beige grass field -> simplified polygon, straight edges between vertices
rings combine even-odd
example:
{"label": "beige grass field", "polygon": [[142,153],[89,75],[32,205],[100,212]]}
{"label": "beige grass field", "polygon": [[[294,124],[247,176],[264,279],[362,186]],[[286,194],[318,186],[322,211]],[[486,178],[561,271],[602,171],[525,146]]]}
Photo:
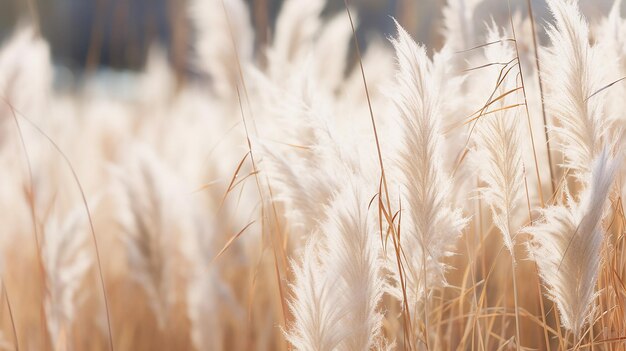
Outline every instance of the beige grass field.
{"label": "beige grass field", "polygon": [[[626,138],[626,19],[621,16],[619,0],[609,12],[584,14],[575,0],[547,0],[551,20],[535,20],[529,0],[481,7],[483,0],[450,0],[441,5],[442,21],[435,21],[442,42],[428,47],[415,42],[400,22],[392,35],[355,40],[360,17],[349,1],[340,12],[322,16],[326,0],[286,0],[263,44],[244,0],[194,0],[185,5],[186,20],[194,30],[192,50],[195,79],[180,80],[163,49],[153,45],[143,72],[90,74],[74,89],[58,89],[59,67],[52,64],[51,49],[35,25],[23,23],[0,48],[0,350],[298,350],[303,351],[418,350],[626,350],[626,221],[621,196],[626,194]],[[478,8],[494,10],[493,21],[477,21]]]}

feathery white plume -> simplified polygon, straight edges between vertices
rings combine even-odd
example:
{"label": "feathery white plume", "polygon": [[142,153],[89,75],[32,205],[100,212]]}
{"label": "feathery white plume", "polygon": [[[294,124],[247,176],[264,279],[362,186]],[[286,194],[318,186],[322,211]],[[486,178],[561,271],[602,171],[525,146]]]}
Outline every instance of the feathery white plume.
{"label": "feathery white plume", "polygon": [[269,52],[271,76],[281,76],[280,72],[286,64],[300,58],[313,43],[314,36],[319,31],[321,24],[320,15],[326,3],[326,0],[288,0],[283,3],[279,16],[276,21],[276,29],[275,34],[271,48]]}
{"label": "feathery white plume", "polygon": [[[313,51],[316,75],[320,83],[324,89],[319,89],[328,94],[333,94],[344,80],[349,50],[351,48],[349,44],[353,34],[349,19],[343,11],[341,14],[336,15],[326,23],[320,32]],[[353,22],[357,21],[353,15]]]}
{"label": "feathery white plume", "polygon": [[[299,351],[330,351],[335,349],[345,336],[341,323],[341,311],[335,307],[332,293],[337,279],[336,275],[328,275],[323,269],[323,264],[320,260],[318,251],[313,243],[309,242],[305,248],[301,263],[293,266],[295,280],[291,287],[294,299],[289,302],[290,309],[294,316],[294,322],[287,334],[287,340]],[[331,281],[331,277],[335,279]]]}
{"label": "feathery white plume", "polygon": [[553,206],[544,210],[544,221],[527,230],[534,237],[529,247],[537,261],[541,276],[548,289],[549,296],[557,305],[563,325],[579,337],[584,325],[592,313],[593,301],[596,296],[595,289],[601,261],[601,249],[604,236],[602,221],[606,203],[613,180],[620,163],[619,159],[610,159],[606,148],[599,155],[593,164],[588,186],[582,194],[579,203],[570,198],[567,206]]}
{"label": "feathery white plume", "polygon": [[602,54],[600,57],[602,67],[594,68],[597,69],[603,68],[605,72],[610,72],[610,76],[609,81],[618,82],[599,94],[605,95],[603,98],[603,110],[606,115],[609,131],[608,136],[609,140],[615,140],[619,143],[624,143],[623,127],[626,116],[623,112],[626,108],[626,101],[622,98],[626,93],[626,86],[623,81],[625,75],[626,77],[626,39],[626,20],[622,18],[620,13],[622,0],[616,0],[608,16],[604,19],[594,29],[593,35],[597,48]]}
{"label": "feathery white plume", "polygon": [[451,179],[442,168],[443,148],[443,137],[440,130],[441,105],[445,103],[443,94],[446,90],[446,85],[455,81],[446,75],[446,60],[445,53],[437,54],[432,62],[427,56],[424,48],[416,44],[405,30],[397,25],[398,37],[392,40],[398,61],[397,84],[393,98],[398,110],[399,118],[403,132],[399,163],[401,169],[403,193],[407,201],[402,210],[406,213],[402,220],[401,244],[406,258],[406,281],[409,304],[413,318],[420,316],[419,310],[425,294],[446,284],[443,258],[449,255],[466,223],[460,210],[451,208]]}
{"label": "feathery white plume", "polygon": [[443,9],[443,14],[444,28],[443,35],[446,41],[446,44],[456,51],[464,50],[475,45],[475,37],[474,14],[477,7],[483,0],[448,0],[446,5]]}
{"label": "feathery white plume", "polygon": [[195,41],[197,53],[197,65],[210,75],[217,93],[221,96],[232,96],[240,80],[237,58],[242,67],[252,60],[254,40],[254,36],[249,17],[247,5],[241,0],[194,0],[190,2],[189,15],[195,28],[197,37]]}
{"label": "feathery white plume", "polygon": [[90,255],[85,247],[87,236],[87,220],[84,206],[79,206],[70,212],[61,223],[55,215],[45,222],[41,251],[42,262],[46,277],[47,293],[45,302],[46,320],[52,343],[57,347],[67,338],[67,334],[71,329],[71,325],[79,299],[77,294],[87,272],[93,263]]}
{"label": "feathery white plume", "polygon": [[379,244],[379,238],[368,219],[368,200],[365,194],[367,187],[352,176],[348,180],[347,186],[338,192],[326,210],[327,218],[320,226],[321,235],[313,237],[306,249],[301,266],[295,266],[296,280],[293,285],[294,299],[289,303],[296,319],[287,337],[297,350],[342,350],[349,351],[368,350],[381,343],[380,330],[383,316],[378,310],[383,290]]}
{"label": "feathery white plume", "polygon": [[572,169],[578,178],[587,173],[592,162],[602,149],[603,139],[607,132],[606,124],[602,109],[605,100],[602,94],[591,96],[608,81],[604,83],[598,50],[590,46],[588,25],[582,17],[576,2],[561,0],[549,0],[548,3],[555,19],[555,25],[549,25],[547,32],[551,40],[552,46],[542,58],[545,65],[543,78],[546,89],[546,106],[549,113],[558,119],[560,127],[556,128],[566,159],[566,166]]}
{"label": "feathery white plume", "polygon": [[[22,113],[40,122],[48,119],[42,118],[45,114],[50,98],[52,90],[53,71],[51,62],[49,45],[36,31],[32,26],[21,25],[16,28],[14,33],[4,42],[0,51],[0,96]],[[6,103],[2,101],[0,107],[0,146],[6,142],[8,134],[13,136],[12,125],[5,122],[11,120]]]}
{"label": "feathery white plume", "polygon": [[126,247],[130,275],[145,291],[148,296],[148,302],[156,318],[159,328],[165,328],[170,307],[174,300],[173,289],[174,275],[171,257],[177,253],[176,238],[178,223],[184,219],[176,213],[182,209],[176,206],[176,192],[180,190],[169,171],[148,148],[139,147],[129,163],[129,170],[120,175],[123,204],[118,214],[118,219],[126,234],[123,238]]}
{"label": "feathery white plume", "polygon": [[[263,141],[257,142],[259,148],[258,152],[261,156],[260,169],[268,176],[276,192],[275,199],[287,204],[285,214],[297,231],[304,229],[304,234],[309,234],[324,217],[324,212],[319,209],[328,204],[341,182],[336,176],[336,167],[356,167],[350,155],[344,151],[335,132],[332,117],[318,102],[314,91],[309,91],[309,84],[313,84],[309,76],[295,78],[294,87],[291,91],[280,88],[268,94],[268,98],[265,103],[280,126],[274,129],[280,133],[276,136],[291,146],[287,148],[281,145],[269,144]],[[272,84],[268,81],[263,79],[261,84]],[[290,145],[297,145],[301,147],[294,147]],[[273,89],[267,88],[267,92]]]}
{"label": "feathery white plume", "polygon": [[327,263],[328,275],[339,274],[339,282],[333,289],[336,296],[336,307],[344,311],[341,323],[348,334],[340,345],[339,350],[345,350],[354,351],[371,349],[373,345],[378,344],[382,319],[382,315],[378,310],[378,305],[382,297],[383,283],[381,276],[380,247],[380,239],[368,217],[368,202],[375,189],[371,189],[370,196],[366,195],[366,190],[371,187],[354,179],[348,179],[348,183],[337,195],[328,209],[328,218],[321,227],[326,243],[325,251],[322,257]]}
{"label": "feathery white plume", "polygon": [[[514,216],[523,192],[523,179],[522,156],[520,134],[518,121],[520,117],[517,109],[505,109],[489,115],[482,116],[477,126],[477,131],[475,140],[477,149],[475,160],[481,180],[487,183],[487,186],[481,189],[482,196],[491,208],[494,223],[502,233],[504,242],[509,251],[513,253],[515,231],[513,227]],[[504,41],[500,44],[491,45],[484,50],[488,62],[508,62],[515,54],[510,44]],[[507,77],[501,85],[496,96],[499,96],[514,88],[515,80]],[[495,24],[491,29],[487,41],[494,42],[502,39]],[[496,110],[514,103],[510,99],[504,98],[492,105],[491,109]],[[497,79],[500,68],[494,68],[493,77]]]}

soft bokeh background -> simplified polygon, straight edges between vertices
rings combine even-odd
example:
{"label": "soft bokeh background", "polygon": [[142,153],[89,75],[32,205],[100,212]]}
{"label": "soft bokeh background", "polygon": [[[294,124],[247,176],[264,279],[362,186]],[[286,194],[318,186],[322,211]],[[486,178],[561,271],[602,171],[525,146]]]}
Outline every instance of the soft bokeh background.
{"label": "soft bokeh background", "polygon": [[[171,62],[178,73],[185,74],[189,69],[190,44],[193,33],[186,18],[187,1],[183,0],[0,0],[0,40],[7,38],[15,26],[29,18],[33,8],[36,12],[42,33],[50,43],[55,64],[70,68],[74,72],[100,67],[110,67],[118,69],[140,69],[144,63],[150,43],[157,40],[168,48]],[[391,16],[398,18],[401,23],[412,32],[416,39],[432,48],[440,45],[440,35],[436,29],[441,16],[441,9],[446,0],[350,0],[351,4],[358,9],[360,22],[359,35],[362,39],[372,35],[388,36],[393,28]],[[272,30],[272,25],[281,5],[282,0],[248,0],[256,31],[257,47],[262,47]],[[490,16],[505,17],[508,12],[507,2],[502,0],[488,0],[479,9],[487,22]],[[581,7],[592,19],[598,12],[607,13],[614,0],[581,0]],[[547,16],[544,0],[533,0],[536,14],[540,21],[546,20]],[[344,9],[343,0],[329,0],[326,13],[331,14]],[[526,11],[526,0],[511,0],[512,8]]]}

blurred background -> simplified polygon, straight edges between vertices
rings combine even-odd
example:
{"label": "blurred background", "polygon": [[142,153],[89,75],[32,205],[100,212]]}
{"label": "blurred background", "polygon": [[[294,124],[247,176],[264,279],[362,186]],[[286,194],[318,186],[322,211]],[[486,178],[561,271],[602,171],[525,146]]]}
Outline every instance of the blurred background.
{"label": "blurred background", "polygon": [[[74,72],[105,67],[117,69],[139,70],[145,62],[149,45],[157,40],[168,50],[170,61],[177,73],[183,74],[188,70],[193,32],[186,18],[187,0],[0,0],[0,41],[4,41],[16,26],[30,18],[33,13],[43,35],[50,44],[55,64],[70,68]],[[441,9],[447,0],[350,0],[351,5],[358,11],[360,22],[358,33],[361,40],[373,35],[388,36],[393,30],[392,16],[396,17],[404,27],[411,31],[417,40],[431,47],[439,47],[441,34],[434,30],[441,18]],[[271,36],[273,24],[281,6],[282,0],[247,0],[256,32],[257,47],[261,47]],[[485,0],[478,10],[479,14],[486,22],[492,15],[496,18],[506,18],[509,9],[505,0]],[[580,0],[581,6],[586,13],[591,15],[595,12],[608,12],[614,0]],[[546,10],[545,0],[532,0],[538,22],[549,20]],[[329,0],[325,14],[330,15],[344,10],[344,0]],[[526,12],[526,0],[510,0],[514,9]]]}

